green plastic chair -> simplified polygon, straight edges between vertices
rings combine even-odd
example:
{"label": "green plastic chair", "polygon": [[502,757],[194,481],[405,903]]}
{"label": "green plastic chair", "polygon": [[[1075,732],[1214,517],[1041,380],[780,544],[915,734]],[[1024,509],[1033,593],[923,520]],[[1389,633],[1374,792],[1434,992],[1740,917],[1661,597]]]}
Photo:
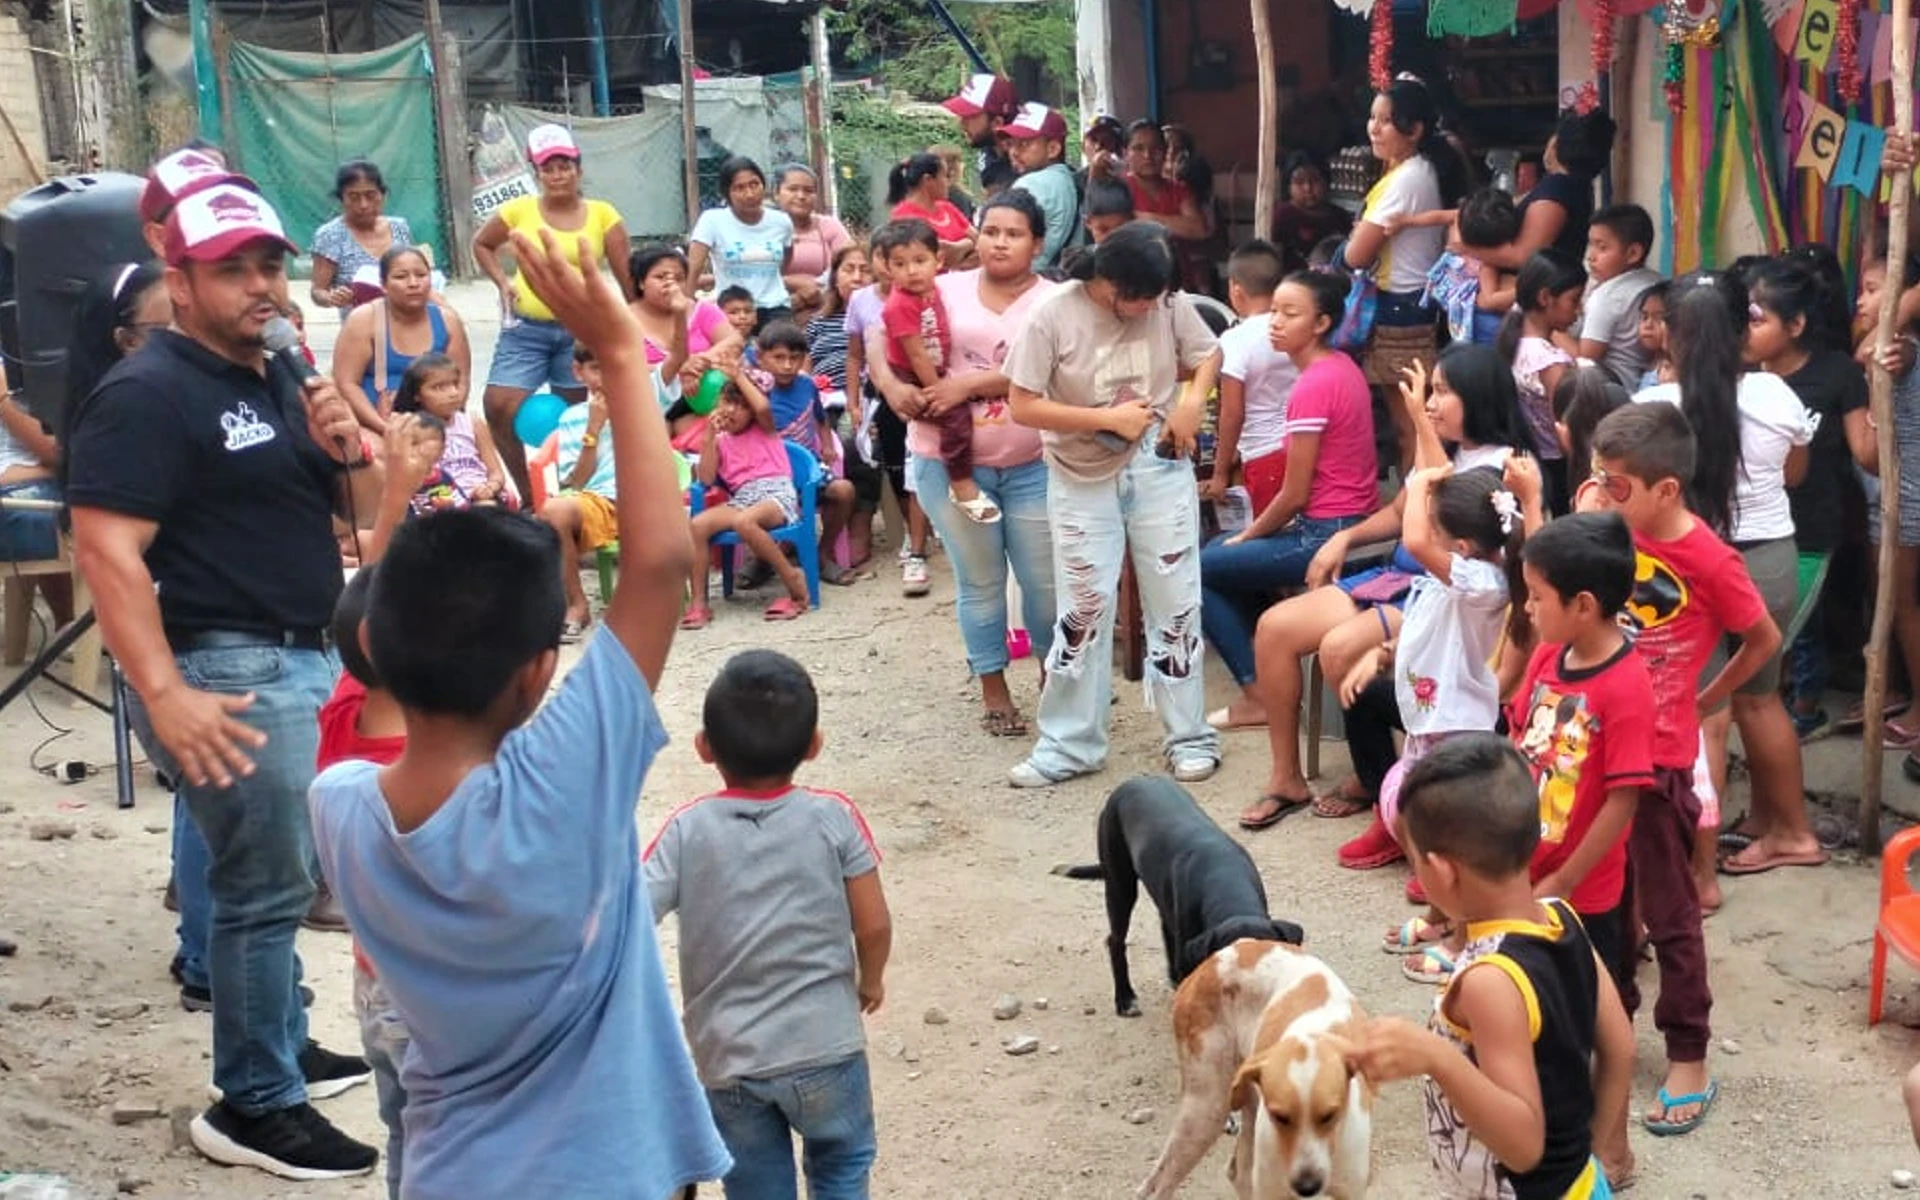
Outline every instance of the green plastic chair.
{"label": "green plastic chair", "polygon": [[1802,632],[1818,602],[1831,563],[1831,552],[1803,552],[1798,555],[1797,568],[1797,594],[1796,603],[1787,627],[1783,632],[1783,648],[1789,648]]}

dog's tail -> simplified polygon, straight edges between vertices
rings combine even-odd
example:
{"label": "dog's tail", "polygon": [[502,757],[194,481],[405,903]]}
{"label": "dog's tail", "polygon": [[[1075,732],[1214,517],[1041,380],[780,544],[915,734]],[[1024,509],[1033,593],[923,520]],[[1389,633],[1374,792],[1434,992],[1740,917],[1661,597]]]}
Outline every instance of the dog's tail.
{"label": "dog's tail", "polygon": [[1076,865],[1070,864],[1055,865],[1051,873],[1057,876],[1079,880],[1097,880],[1105,878],[1104,867],[1098,863]]}

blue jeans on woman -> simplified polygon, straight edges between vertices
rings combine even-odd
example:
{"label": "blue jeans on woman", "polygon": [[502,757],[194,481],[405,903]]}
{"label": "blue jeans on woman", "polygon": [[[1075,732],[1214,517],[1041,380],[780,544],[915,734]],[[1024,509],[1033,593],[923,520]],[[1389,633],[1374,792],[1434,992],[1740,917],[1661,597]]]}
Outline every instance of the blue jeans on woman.
{"label": "blue jeans on woman", "polygon": [[[129,714],[153,764],[173,782],[206,848],[206,971],[215,1002],[213,1017],[214,1081],[229,1106],[244,1115],[257,1115],[303,1103],[307,1091],[297,1057],[307,1039],[307,1019],[298,991],[301,972],[294,939],[314,894],[316,869],[306,797],[315,773],[319,710],[334,685],[339,667],[331,652],[239,644],[177,653],[176,662],[189,687],[224,694],[253,694],[255,700],[238,718],[268,736],[265,745],[251,752],[256,770],[225,788],[192,785],[153,732],[149,715],[136,693]],[[191,935],[194,869],[177,861],[184,943]]]}
{"label": "blue jeans on woman", "polygon": [[974,467],[973,477],[980,490],[1003,513],[1001,522],[983,525],[968,518],[950,501],[946,468],[940,460],[914,457],[908,471],[926,514],[944,542],[956,579],[956,610],[971,672],[978,677],[1003,672],[1007,666],[1007,579],[1010,568],[1021,589],[1022,615],[1035,655],[1043,662],[1052,645],[1055,604],[1051,527],[1047,513],[1048,469],[1043,459],[1008,468]]}
{"label": "blue jeans on woman", "polygon": [[1276,590],[1302,584],[1313,556],[1336,533],[1359,522],[1363,517],[1311,518],[1301,516],[1276,534],[1229,545],[1227,534],[1216,538],[1200,554],[1204,634],[1243,689],[1255,680],[1254,630],[1263,611],[1271,604]]}
{"label": "blue jeans on woman", "polygon": [[722,1183],[728,1200],[798,1200],[792,1136],[799,1134],[809,1200],[868,1200],[870,1168],[877,1152],[868,1061],[864,1053],[843,1061],[765,1079],[743,1079],[707,1093],[713,1120],[735,1162]]}

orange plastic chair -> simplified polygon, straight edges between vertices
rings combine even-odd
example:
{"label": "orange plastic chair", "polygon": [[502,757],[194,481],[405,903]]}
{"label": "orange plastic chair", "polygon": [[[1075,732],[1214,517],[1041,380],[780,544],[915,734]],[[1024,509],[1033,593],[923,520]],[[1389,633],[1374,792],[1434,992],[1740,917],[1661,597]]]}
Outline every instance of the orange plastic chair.
{"label": "orange plastic chair", "polygon": [[1911,966],[1920,967],[1920,894],[1916,894],[1907,878],[1908,861],[1920,848],[1920,827],[1912,827],[1897,833],[1887,844],[1882,855],[1879,915],[1873,941],[1869,1005],[1869,1026],[1882,1020],[1887,952],[1890,947]]}

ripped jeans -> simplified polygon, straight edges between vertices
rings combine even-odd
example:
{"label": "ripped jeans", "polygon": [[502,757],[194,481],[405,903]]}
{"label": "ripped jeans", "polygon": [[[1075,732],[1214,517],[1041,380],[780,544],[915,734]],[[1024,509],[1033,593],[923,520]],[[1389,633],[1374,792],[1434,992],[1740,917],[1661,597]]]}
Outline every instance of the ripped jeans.
{"label": "ripped jeans", "polygon": [[1131,551],[1146,631],[1146,702],[1161,716],[1165,752],[1219,755],[1219,734],[1206,723],[1200,607],[1199,508],[1192,467],[1186,459],[1166,460],[1142,449],[1118,476],[1095,483],[1080,482],[1050,468],[1048,498],[1058,613],[1038,715],[1039,738],[1029,762],[1045,774],[1056,778],[1100,769],[1107,757],[1109,708],[1112,696],[1112,644],[1123,556]]}

